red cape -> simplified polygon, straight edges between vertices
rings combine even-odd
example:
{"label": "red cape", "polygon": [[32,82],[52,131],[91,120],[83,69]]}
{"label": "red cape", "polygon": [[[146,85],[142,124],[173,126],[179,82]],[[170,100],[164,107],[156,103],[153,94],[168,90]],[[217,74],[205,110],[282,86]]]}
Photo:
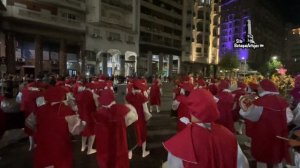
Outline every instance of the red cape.
{"label": "red cape", "polygon": [[217,94],[217,98],[220,100],[217,103],[218,109],[220,113],[220,119],[216,122],[224,126],[234,133],[234,124],[233,115],[232,111],[234,103],[234,99],[231,93],[222,91]]}

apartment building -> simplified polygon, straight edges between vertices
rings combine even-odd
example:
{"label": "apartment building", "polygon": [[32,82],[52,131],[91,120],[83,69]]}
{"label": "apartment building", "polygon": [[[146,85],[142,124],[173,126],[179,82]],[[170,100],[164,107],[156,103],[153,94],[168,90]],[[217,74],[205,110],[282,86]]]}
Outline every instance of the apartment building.
{"label": "apartment building", "polygon": [[291,27],[292,26],[287,26],[286,30],[285,47],[285,51],[284,53],[285,57],[281,58],[286,69],[288,69],[288,73],[291,74],[296,75],[299,73],[300,69],[299,65],[300,61],[300,28],[299,26],[295,26]]}

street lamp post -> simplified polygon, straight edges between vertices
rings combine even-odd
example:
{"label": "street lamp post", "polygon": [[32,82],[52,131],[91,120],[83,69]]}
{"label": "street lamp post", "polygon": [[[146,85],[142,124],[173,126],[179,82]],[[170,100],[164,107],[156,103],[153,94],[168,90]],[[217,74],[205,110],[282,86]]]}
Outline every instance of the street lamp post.
{"label": "street lamp post", "polygon": [[245,57],[242,57],[242,60],[244,65],[243,66],[243,70],[244,72],[243,71],[244,77],[245,80],[246,70],[246,61]]}

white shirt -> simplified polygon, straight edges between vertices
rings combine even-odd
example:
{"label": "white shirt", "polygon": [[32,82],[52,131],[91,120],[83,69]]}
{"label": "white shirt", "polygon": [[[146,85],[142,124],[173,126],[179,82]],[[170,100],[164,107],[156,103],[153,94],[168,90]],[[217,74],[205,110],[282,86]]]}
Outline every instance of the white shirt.
{"label": "white shirt", "polygon": [[[241,107],[239,114],[244,118],[254,122],[257,122],[260,118],[263,111],[263,106],[260,106],[252,105],[246,110],[248,111],[244,111]],[[286,113],[287,123],[291,122],[293,119],[293,114],[290,108],[288,106],[286,109]],[[277,94],[277,92],[269,92],[265,91],[261,93],[260,94],[261,97],[265,95],[272,94]]]}

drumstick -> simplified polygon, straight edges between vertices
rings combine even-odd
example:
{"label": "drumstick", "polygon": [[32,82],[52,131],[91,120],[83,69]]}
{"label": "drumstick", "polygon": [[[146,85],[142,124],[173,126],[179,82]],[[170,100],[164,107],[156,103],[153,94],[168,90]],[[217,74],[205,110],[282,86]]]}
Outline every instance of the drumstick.
{"label": "drumstick", "polygon": [[290,139],[283,137],[279,136],[275,136],[278,138],[284,140],[289,141]]}

